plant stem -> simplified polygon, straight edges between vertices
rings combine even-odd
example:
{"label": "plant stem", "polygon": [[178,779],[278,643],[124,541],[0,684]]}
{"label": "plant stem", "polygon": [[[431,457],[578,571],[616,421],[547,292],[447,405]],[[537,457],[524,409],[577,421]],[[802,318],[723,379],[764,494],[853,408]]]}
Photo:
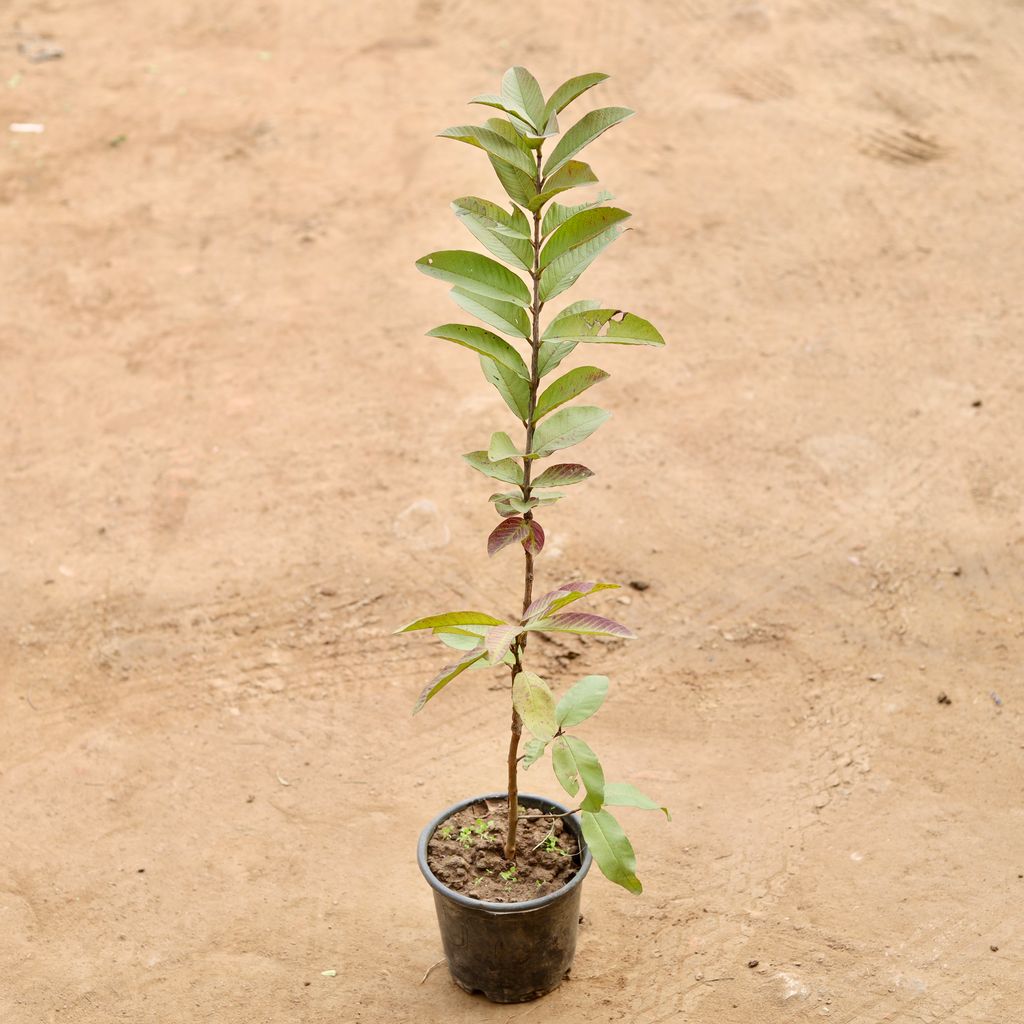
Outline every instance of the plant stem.
{"label": "plant stem", "polygon": [[[533,285],[532,303],[530,309],[532,324],[531,347],[531,369],[525,452],[528,456],[532,449],[534,434],[534,421],[539,383],[540,316],[543,304],[540,298],[540,277],[541,213],[539,209],[533,213],[533,263],[531,274]],[[504,853],[507,861],[514,861],[518,820],[518,749],[522,731],[522,720],[513,706],[508,757],[508,827]],[[534,555],[530,547],[524,547],[525,557],[524,592],[522,609],[524,614],[533,599],[534,567]],[[521,633],[513,646],[514,663],[511,669],[512,682],[523,669],[522,660],[527,641],[527,633]],[[531,497],[532,458],[523,457],[522,499],[527,500]],[[544,183],[541,174],[542,146],[536,149],[537,167],[535,185],[539,194]],[[533,521],[532,509],[523,514],[526,521]]]}

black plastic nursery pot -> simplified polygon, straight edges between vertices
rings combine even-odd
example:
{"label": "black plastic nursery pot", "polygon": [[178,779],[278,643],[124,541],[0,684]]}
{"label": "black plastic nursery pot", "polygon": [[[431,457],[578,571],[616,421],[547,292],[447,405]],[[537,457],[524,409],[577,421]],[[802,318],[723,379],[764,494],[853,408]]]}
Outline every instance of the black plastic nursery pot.
{"label": "black plastic nursery pot", "polygon": [[[434,891],[435,906],[450,974],[456,984],[468,992],[479,992],[495,1003],[525,1002],[547,994],[559,986],[572,965],[576,944],[582,883],[592,863],[592,856],[584,841],[578,818],[574,814],[563,819],[578,839],[582,859],[576,875],[563,888],[537,899],[515,903],[484,902],[454,891],[440,882],[427,865],[427,846],[436,829],[453,814],[474,803],[507,799],[507,793],[491,793],[467,799],[442,811],[422,832],[418,846],[419,868]],[[558,802],[533,795],[519,794],[520,806],[565,815],[571,810]]]}

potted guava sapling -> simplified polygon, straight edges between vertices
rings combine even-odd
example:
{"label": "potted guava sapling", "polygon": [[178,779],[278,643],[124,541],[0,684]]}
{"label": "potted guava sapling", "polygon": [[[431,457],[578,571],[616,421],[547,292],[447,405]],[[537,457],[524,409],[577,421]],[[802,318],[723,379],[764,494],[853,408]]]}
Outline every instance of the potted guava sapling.
{"label": "potted guava sapling", "polygon": [[[441,812],[421,833],[418,865],[432,887],[449,970],[457,985],[499,1002],[525,1001],[557,988],[571,965],[575,949],[581,884],[593,859],[606,877],[633,893],[641,892],[633,847],[609,807],[657,809],[659,805],[628,783],[607,783],[599,759],[575,730],[600,708],[610,685],[604,675],[586,675],[556,698],[548,682],[526,667],[530,634],[567,632],[586,637],[634,638],[627,626],[570,606],[615,584],[569,580],[534,598],[535,562],[546,542],[539,515],[563,497],[561,489],[582,483],[594,474],[580,463],[546,461],[590,436],[610,415],[594,405],[569,403],[609,375],[593,365],[577,366],[542,384],[580,344],[664,345],[662,337],[647,320],[592,300],[573,301],[542,323],[542,314],[620,233],[629,213],[608,203],[614,198],[605,191],[571,206],[553,200],[562,193],[598,181],[590,165],[575,158],[583,148],[634,112],[623,107],[596,108],[560,134],[558,116],[578,97],[608,77],[600,72],[573,77],[545,99],[535,78],[522,66],[506,71],[498,95],[481,95],[469,101],[498,111],[482,125],[462,125],[439,133],[484,151],[512,207],[468,195],[451,203],[457,218],[495,258],[467,250],[436,250],[416,262],[419,271],[448,283],[455,303],[485,325],[448,323],[427,333],[476,352],[483,372],[520,425],[518,442],[504,430],[494,431],[486,447],[463,456],[471,467],[504,487],[489,497],[499,520],[486,541],[490,557],[516,545],[524,551],[522,614],[512,621],[479,610],[450,611],[415,620],[398,632],[428,631],[459,654],[422,689],[414,714],[467,670],[495,668],[509,673],[512,703],[506,791],[468,798]],[[547,754],[570,803],[520,793],[518,775]],[[520,752],[523,727],[530,734]]]}

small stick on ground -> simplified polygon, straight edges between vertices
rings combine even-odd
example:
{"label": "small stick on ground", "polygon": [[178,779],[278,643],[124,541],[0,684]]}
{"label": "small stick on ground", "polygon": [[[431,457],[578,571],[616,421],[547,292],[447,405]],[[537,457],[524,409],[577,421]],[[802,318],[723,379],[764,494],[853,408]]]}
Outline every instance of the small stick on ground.
{"label": "small stick on ground", "polygon": [[447,958],[443,958],[430,966],[421,980],[420,985],[424,984],[435,969],[443,964],[447,963]]}

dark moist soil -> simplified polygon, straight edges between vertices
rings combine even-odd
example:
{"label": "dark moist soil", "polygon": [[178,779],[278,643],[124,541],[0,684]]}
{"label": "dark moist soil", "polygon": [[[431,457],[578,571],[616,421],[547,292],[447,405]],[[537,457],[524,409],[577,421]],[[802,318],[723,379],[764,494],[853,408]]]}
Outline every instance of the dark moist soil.
{"label": "dark moist soil", "polygon": [[504,858],[504,840],[507,830],[507,805],[480,801],[461,810],[440,824],[428,842],[427,861],[432,873],[447,887],[459,893],[488,902],[512,903],[535,899],[553,892],[566,885],[575,875],[579,867],[580,850],[576,837],[560,818],[540,817],[540,810],[520,808],[515,862],[513,866]]}

